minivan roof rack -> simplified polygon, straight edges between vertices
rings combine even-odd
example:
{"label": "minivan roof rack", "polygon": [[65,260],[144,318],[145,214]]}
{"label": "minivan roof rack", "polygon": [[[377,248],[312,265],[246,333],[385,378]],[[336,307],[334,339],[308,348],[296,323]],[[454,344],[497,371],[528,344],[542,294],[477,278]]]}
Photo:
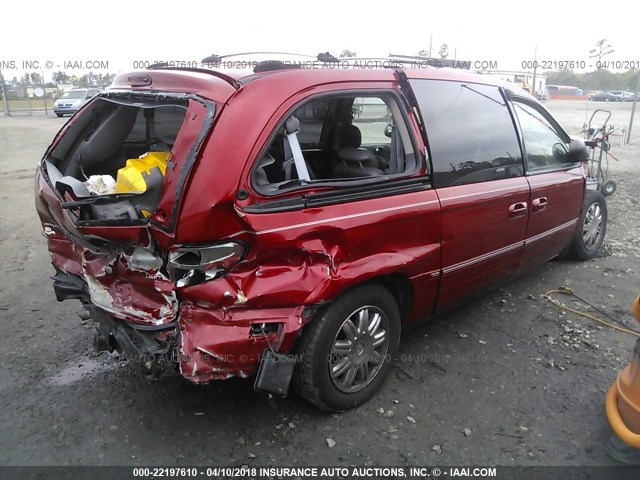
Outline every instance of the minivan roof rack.
{"label": "minivan roof rack", "polygon": [[[352,57],[343,57],[339,58],[328,52],[322,52],[315,56],[303,54],[287,52],[241,52],[225,55],[211,55],[203,59],[200,63],[208,65],[219,65],[225,59],[242,56],[261,55],[271,55],[300,57],[321,63],[326,63],[374,61],[381,63],[380,68],[401,68],[402,64],[413,63],[420,61],[426,62],[428,66],[437,67],[439,66],[436,59],[414,56],[397,55],[391,54],[385,57],[370,56]],[[266,64],[284,61],[280,59],[267,58],[256,62],[259,64]],[[391,63],[396,65],[385,65]]]}

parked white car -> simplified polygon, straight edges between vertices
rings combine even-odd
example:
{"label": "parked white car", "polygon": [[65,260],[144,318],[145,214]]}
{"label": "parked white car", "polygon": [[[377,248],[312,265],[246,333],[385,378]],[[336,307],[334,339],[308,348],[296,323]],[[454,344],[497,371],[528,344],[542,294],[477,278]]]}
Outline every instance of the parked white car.
{"label": "parked white car", "polygon": [[54,112],[58,117],[62,117],[64,115],[71,115],[78,111],[83,106],[92,98],[100,92],[100,89],[90,88],[88,89],[76,89],[70,90],[64,93],[63,96],[55,101],[53,107]]}

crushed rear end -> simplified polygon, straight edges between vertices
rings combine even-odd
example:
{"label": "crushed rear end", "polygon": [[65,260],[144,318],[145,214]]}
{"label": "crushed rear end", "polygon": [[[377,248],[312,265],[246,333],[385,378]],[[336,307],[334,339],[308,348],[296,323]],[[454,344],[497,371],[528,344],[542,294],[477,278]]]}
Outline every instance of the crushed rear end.
{"label": "crushed rear end", "polygon": [[[301,330],[332,286],[333,262],[316,243],[301,239],[279,251],[273,246],[282,243],[278,232],[255,238],[256,226],[235,208],[235,188],[250,150],[267,118],[241,124],[232,106],[239,84],[206,72],[156,71],[116,77],[113,87],[85,106],[58,134],[38,166],[35,185],[36,207],[41,220],[55,272],[54,289],[57,300],[79,299],[87,312],[81,314],[96,321],[95,343],[98,350],[117,350],[138,362],[146,378],[178,373],[194,383],[254,374],[269,347],[283,353],[290,352]],[[268,118],[271,113],[267,108],[259,114]]]}
{"label": "crushed rear end", "polygon": [[[151,77],[147,75],[125,76],[120,84],[91,101],[62,128],[38,165],[35,181],[36,209],[40,217],[54,269],[53,287],[57,300],[79,299],[86,310],[82,315],[89,316],[96,322],[95,343],[98,350],[117,350],[138,361],[147,375],[154,377],[180,370],[179,300],[176,291],[176,279],[171,277],[167,264],[170,249],[176,248],[174,239],[180,204],[192,169],[213,126],[221,103],[199,95],[170,88],[160,91],[149,88]],[[234,90],[226,85],[220,95],[224,101]]]}

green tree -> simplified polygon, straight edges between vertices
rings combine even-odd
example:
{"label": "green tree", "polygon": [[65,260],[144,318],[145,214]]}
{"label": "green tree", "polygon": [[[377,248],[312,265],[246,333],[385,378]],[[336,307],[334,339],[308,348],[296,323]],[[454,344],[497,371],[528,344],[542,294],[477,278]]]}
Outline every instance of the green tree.
{"label": "green tree", "polygon": [[614,73],[608,70],[602,68],[600,69],[585,73],[576,73],[568,69],[546,73],[548,85],[569,85],[577,87],[587,91],[600,90],[622,90],[633,91],[635,88],[637,70],[629,70],[625,72]]}
{"label": "green tree", "polygon": [[563,85],[578,86],[579,80],[578,76],[571,70],[567,69],[557,71],[549,72],[547,75],[547,79],[546,83],[552,85]]}
{"label": "green tree", "polygon": [[63,71],[56,71],[58,72],[54,72],[52,76],[54,83],[59,84],[68,84],[72,78]]}
{"label": "green tree", "polygon": [[77,86],[81,88],[87,88],[89,84],[89,77],[86,73],[85,75],[81,76],[78,80]]}
{"label": "green tree", "polygon": [[638,70],[628,70],[620,75],[620,89],[633,92],[635,91],[636,85],[637,80]]}
{"label": "green tree", "polygon": [[584,81],[583,88],[594,90],[614,90],[618,88],[618,82],[616,77],[617,75],[605,69],[600,69],[584,74]]}
{"label": "green tree", "polygon": [[430,50],[423,49],[418,52],[418,56],[423,57],[431,58],[431,54]]}
{"label": "green tree", "polygon": [[36,72],[33,72],[30,74],[31,82],[34,85],[38,85],[42,83],[42,78],[40,74]]}
{"label": "green tree", "polygon": [[347,58],[356,57],[357,54],[356,53],[351,51],[352,50],[345,49],[340,53],[339,57],[342,58]]}

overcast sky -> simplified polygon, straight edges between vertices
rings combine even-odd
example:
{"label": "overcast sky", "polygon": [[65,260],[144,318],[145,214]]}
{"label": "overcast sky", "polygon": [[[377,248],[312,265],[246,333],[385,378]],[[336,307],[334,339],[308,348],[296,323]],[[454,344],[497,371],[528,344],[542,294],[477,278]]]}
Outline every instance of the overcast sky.
{"label": "overcast sky", "polygon": [[[134,60],[200,60],[208,54],[264,50],[284,51],[315,54],[324,50],[338,55],[344,48],[354,51],[360,56],[384,56],[390,53],[415,54],[422,49],[428,49],[431,34],[435,54],[443,42],[448,44],[451,58],[467,60],[495,60],[500,69],[520,69],[522,60],[532,60],[536,43],[538,60],[583,60],[594,64],[588,57],[597,40],[604,38],[615,48],[615,53],[606,58],[640,61],[640,7],[638,2],[607,3],[600,1],[563,2],[558,0],[509,1],[459,1],[427,2],[398,0],[349,2],[345,0],[324,0],[317,2],[289,1],[259,1],[209,2],[190,0],[149,2],[112,0],[96,3],[68,0],[38,10],[42,12],[37,17],[32,9],[4,15],[0,30],[0,62],[16,61],[18,70],[23,60],[53,61],[52,69],[43,68],[46,79],[64,61],[108,60],[111,73],[132,70]],[[9,79],[21,72],[7,70],[6,65],[2,72]]]}

